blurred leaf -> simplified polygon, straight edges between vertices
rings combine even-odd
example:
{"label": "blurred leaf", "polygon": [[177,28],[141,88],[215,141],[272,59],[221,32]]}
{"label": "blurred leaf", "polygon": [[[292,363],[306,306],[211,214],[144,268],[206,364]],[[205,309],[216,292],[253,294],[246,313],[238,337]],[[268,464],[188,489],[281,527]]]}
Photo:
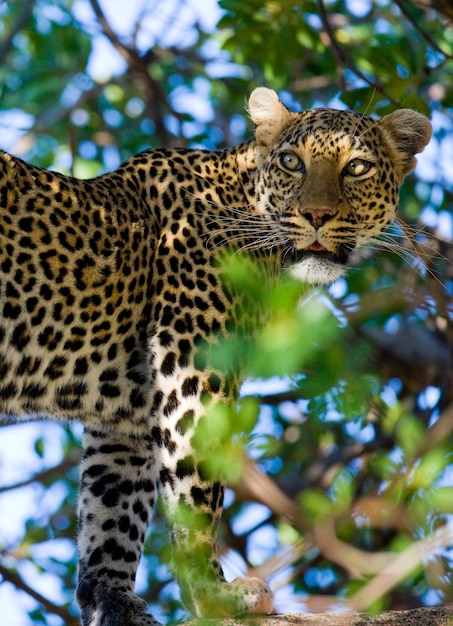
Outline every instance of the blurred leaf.
{"label": "blurred leaf", "polygon": [[333,512],[333,503],[325,494],[318,490],[308,489],[298,495],[298,502],[307,518],[307,521],[312,524],[323,521],[322,520],[331,516]]}

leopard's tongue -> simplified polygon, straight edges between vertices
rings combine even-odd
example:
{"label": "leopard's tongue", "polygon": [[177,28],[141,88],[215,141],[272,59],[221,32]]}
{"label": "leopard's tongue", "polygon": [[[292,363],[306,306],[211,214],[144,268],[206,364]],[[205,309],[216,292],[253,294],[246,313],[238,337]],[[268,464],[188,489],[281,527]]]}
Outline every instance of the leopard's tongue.
{"label": "leopard's tongue", "polygon": [[312,251],[317,252],[326,251],[326,249],[323,245],[318,242],[314,242],[316,243],[311,244],[308,249]]}

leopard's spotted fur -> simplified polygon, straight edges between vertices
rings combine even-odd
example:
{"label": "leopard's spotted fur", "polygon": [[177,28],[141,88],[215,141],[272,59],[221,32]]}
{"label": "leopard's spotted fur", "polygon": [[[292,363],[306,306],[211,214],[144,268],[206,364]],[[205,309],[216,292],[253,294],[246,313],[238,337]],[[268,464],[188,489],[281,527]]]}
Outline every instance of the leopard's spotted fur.
{"label": "leopard's spotted fur", "polygon": [[[180,574],[188,602],[197,614],[271,610],[272,598],[267,585],[257,580],[222,583],[220,566],[212,551],[216,522],[222,509],[222,486],[204,477],[192,457],[191,441],[196,423],[205,410],[200,395],[208,393],[213,400],[227,398],[233,392],[219,374],[196,359],[199,343],[237,323],[238,299],[223,289],[215,260],[220,249],[232,247],[248,249],[274,275],[285,259],[294,275],[312,282],[329,282],[344,273],[350,253],[394,220],[401,181],[414,167],[414,154],[421,151],[430,138],[430,123],[419,114],[403,109],[378,121],[351,112],[320,109],[291,114],[272,91],[260,87],[250,97],[249,110],[257,129],[254,141],[218,153],[195,150],[150,150],[132,158],[113,173],[85,182],[39,169],[7,154],[1,153],[0,186],[0,412],[17,416],[35,414],[82,421],[86,425],[81,475],[78,597],[84,626],[142,626],[156,624],[133,592],[135,574],[158,487],[170,511],[181,500],[205,521],[198,532],[173,524],[173,540],[187,567]],[[202,547],[197,558],[192,558],[195,543]],[[206,558],[201,582],[200,553]]]}

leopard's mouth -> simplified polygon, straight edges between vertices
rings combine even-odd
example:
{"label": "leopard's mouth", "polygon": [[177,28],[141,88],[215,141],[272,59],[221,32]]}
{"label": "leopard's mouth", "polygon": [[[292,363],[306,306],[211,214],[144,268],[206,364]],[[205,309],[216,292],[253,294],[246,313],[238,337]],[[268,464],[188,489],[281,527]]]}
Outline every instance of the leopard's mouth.
{"label": "leopard's mouth", "polygon": [[291,256],[291,260],[296,263],[300,262],[309,257],[327,260],[335,264],[346,266],[353,249],[353,245],[341,244],[336,252],[328,251],[322,244],[316,243],[307,248],[298,250],[294,245]]}
{"label": "leopard's mouth", "polygon": [[294,245],[291,256],[291,263],[288,269],[291,275],[295,278],[315,285],[330,284],[345,274],[350,255],[355,245],[341,244],[335,252],[329,251],[321,243],[315,243],[304,249],[298,251]]}

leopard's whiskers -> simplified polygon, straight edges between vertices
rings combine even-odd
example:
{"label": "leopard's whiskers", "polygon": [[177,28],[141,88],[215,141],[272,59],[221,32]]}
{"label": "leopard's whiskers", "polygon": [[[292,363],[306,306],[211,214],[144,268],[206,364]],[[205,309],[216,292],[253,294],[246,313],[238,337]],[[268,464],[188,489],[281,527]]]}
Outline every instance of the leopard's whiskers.
{"label": "leopard's whiskers", "polygon": [[[425,230],[423,226],[419,228],[414,228],[404,223],[398,219],[387,230],[380,233],[374,237],[368,240],[361,246],[356,251],[358,255],[364,257],[367,250],[389,251],[395,254],[411,267],[423,278],[426,273],[430,276],[445,289],[445,286],[433,270],[429,267],[429,261],[433,258],[448,261],[450,260],[442,254],[434,244],[430,243],[430,236]],[[420,244],[415,238],[420,235],[426,236],[427,240]],[[422,247],[423,253],[419,252]],[[402,239],[403,243],[398,240]]]}

